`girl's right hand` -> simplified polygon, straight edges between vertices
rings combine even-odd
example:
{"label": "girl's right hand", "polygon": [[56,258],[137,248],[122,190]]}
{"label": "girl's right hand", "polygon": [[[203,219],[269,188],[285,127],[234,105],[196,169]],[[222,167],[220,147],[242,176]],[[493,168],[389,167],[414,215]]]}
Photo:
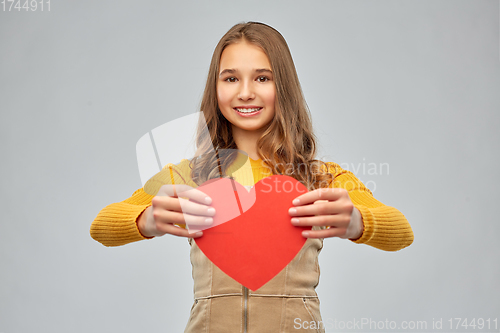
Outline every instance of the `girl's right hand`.
{"label": "girl's right hand", "polygon": [[214,219],[210,218],[215,215],[215,208],[208,206],[212,201],[206,194],[188,185],[163,185],[152,200],[152,206],[148,207],[138,218],[137,223],[140,233],[146,237],[161,236],[168,233],[177,236],[195,238],[202,236],[202,232],[193,233],[189,233],[189,230],[176,226],[173,224],[186,225],[199,228],[201,227],[206,228],[212,224]]}

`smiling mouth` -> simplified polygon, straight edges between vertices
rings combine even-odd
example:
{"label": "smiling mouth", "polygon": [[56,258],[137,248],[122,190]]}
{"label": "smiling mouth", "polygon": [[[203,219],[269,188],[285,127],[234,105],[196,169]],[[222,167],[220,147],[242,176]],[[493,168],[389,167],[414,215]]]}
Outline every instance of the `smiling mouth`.
{"label": "smiling mouth", "polygon": [[235,110],[241,113],[253,113],[261,110],[262,108],[263,107],[259,107],[255,108],[232,108]]}

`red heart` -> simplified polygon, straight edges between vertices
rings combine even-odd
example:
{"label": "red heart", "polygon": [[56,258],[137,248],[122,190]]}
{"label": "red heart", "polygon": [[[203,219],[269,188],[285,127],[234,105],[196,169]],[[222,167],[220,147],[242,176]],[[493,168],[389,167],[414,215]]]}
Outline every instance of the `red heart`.
{"label": "red heart", "polygon": [[[212,206],[217,210],[214,219],[214,226],[204,230],[203,236],[195,239],[196,243],[203,253],[220,269],[235,280],[253,291],[257,290],[280,272],[298,253],[306,241],[302,234],[303,230],[311,229],[311,227],[297,227],[290,224],[291,217],[288,212],[289,208],[294,206],[291,201],[308,190],[303,184],[291,177],[280,175],[275,175],[265,178],[256,183],[249,193],[242,185],[235,181],[227,178],[211,180],[197,188],[212,198]],[[237,191],[232,191],[239,200],[240,205],[235,215],[234,207],[227,207],[228,189],[234,189],[233,184]],[[227,222],[227,215],[224,210],[228,211],[235,216]]]}

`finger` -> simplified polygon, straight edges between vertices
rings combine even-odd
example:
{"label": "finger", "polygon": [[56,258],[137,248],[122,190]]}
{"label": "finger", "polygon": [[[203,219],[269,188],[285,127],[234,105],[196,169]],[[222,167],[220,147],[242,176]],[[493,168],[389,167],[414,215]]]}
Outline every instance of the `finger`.
{"label": "finger", "polygon": [[213,218],[211,217],[193,215],[187,214],[183,214],[184,220],[186,225],[188,229],[206,229],[210,227],[213,223]]}
{"label": "finger", "polygon": [[173,224],[185,225],[193,227],[200,226],[205,228],[213,224],[213,220],[211,217],[191,215],[173,211],[165,210],[154,210],[153,212],[154,218],[158,223],[156,228],[161,229],[164,225]]}
{"label": "finger", "polygon": [[153,205],[155,209],[160,208],[165,210],[195,215],[211,217],[215,215],[216,211],[213,207],[193,202],[183,198],[175,198],[167,196],[165,197],[161,196],[157,196],[152,199]]}
{"label": "finger", "polygon": [[186,198],[192,201],[194,201],[204,205],[208,205],[212,203],[212,199],[206,194],[199,190],[188,185],[183,184],[175,185],[167,184],[169,185],[163,185],[158,192],[157,196],[161,196],[180,197]]}
{"label": "finger", "polygon": [[182,212],[182,210],[180,202],[178,198],[167,196],[155,196],[152,200],[153,211],[158,209],[178,212]]}
{"label": "finger", "polygon": [[329,228],[331,229],[319,230],[307,230],[302,232],[303,237],[310,238],[322,238],[339,237],[344,235],[345,233],[345,229],[339,228]]}
{"label": "finger", "polygon": [[325,200],[334,201],[341,197],[344,193],[348,192],[344,189],[338,188],[321,188],[303,194],[294,199],[291,203],[295,206],[305,205],[313,203],[318,200]]}
{"label": "finger", "polygon": [[339,214],[342,210],[342,205],[339,203],[334,201],[332,202],[322,202],[315,204],[307,204],[309,205],[291,207],[289,210],[289,215],[294,216],[304,216],[327,215],[332,215]]}
{"label": "finger", "polygon": [[162,231],[169,234],[176,236],[182,237],[195,238],[201,237],[203,234],[202,230],[195,233],[190,233],[189,230],[170,224],[167,224],[162,227]]}
{"label": "finger", "polygon": [[190,201],[183,198],[179,198],[178,201],[181,211],[186,214],[202,216],[206,216],[210,217],[214,216],[216,212],[214,207],[209,206]]}
{"label": "finger", "polygon": [[334,227],[345,228],[349,225],[350,219],[345,217],[344,215],[320,215],[322,216],[306,217],[295,217],[291,219],[292,225],[297,226],[327,226]]}

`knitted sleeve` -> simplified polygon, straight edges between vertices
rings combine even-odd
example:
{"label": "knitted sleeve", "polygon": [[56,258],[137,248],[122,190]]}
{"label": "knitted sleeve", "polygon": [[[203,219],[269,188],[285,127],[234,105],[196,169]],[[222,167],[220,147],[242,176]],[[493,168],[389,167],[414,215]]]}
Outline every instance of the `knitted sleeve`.
{"label": "knitted sleeve", "polygon": [[152,239],[142,235],[139,230],[137,224],[137,220],[141,213],[151,205],[151,201],[162,185],[171,184],[187,184],[197,186],[191,181],[187,179],[189,169],[187,160],[183,160],[179,165],[168,164],[145,184],[143,188],[137,190],[126,200],[108,205],[102,209],[92,223],[90,230],[91,237],[95,240],[106,246],[121,246],[133,242],[146,239]]}
{"label": "knitted sleeve", "polygon": [[146,208],[150,206],[153,196],[148,194],[141,188],[134,192],[131,197],[123,201],[111,204],[102,209],[92,223],[90,230],[90,234],[93,239],[106,246],[118,246],[137,241],[147,239],[140,233],[136,222],[138,217]]}
{"label": "knitted sleeve", "polygon": [[412,244],[414,237],[411,227],[405,216],[401,212],[395,208],[385,205],[374,198],[371,192],[352,172],[342,169],[338,164],[327,162],[330,172],[336,176],[332,187],[339,188],[343,188],[347,190],[350,198],[356,208],[361,212],[364,228],[362,235],[357,240],[351,240],[355,243],[366,244],[385,251],[398,251]]}

